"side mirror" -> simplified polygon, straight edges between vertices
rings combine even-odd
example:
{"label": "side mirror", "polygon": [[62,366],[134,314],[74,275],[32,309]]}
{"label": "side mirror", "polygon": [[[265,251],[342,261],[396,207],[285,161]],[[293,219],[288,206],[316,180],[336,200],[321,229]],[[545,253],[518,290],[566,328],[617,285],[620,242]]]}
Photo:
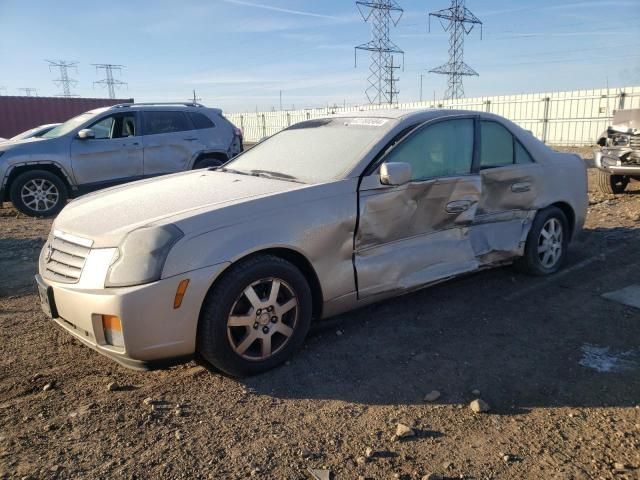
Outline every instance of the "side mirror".
{"label": "side mirror", "polygon": [[410,163],[400,162],[390,162],[388,163],[383,163],[380,169],[380,182],[385,185],[392,185],[397,186],[406,184],[411,180],[412,170]]}
{"label": "side mirror", "polygon": [[77,133],[77,137],[82,140],[91,139],[95,138],[95,134],[92,129],[82,129]]}

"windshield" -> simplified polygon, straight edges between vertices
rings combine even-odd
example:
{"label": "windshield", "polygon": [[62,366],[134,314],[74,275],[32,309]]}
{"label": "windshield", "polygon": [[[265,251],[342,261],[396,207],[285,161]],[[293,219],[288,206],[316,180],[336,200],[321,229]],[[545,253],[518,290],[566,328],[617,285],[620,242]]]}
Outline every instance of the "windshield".
{"label": "windshield", "polygon": [[66,134],[72,131],[90,119],[95,116],[95,113],[87,112],[74,117],[49,131],[40,138],[57,138]]}
{"label": "windshield", "polygon": [[383,136],[392,126],[392,120],[381,118],[335,118],[306,121],[292,126],[257,145],[225,165],[226,169],[252,174],[268,176],[307,183],[322,183],[340,178],[356,165],[369,148]]}
{"label": "windshield", "polygon": [[9,139],[10,141],[14,141],[23,139],[28,138],[36,131],[37,131],[39,127],[25,131]]}

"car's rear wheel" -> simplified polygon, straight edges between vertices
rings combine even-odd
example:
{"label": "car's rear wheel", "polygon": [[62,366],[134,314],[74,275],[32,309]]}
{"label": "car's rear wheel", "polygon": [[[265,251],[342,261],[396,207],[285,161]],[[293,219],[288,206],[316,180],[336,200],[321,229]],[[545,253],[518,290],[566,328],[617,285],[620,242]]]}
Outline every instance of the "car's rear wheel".
{"label": "car's rear wheel", "polygon": [[629,183],[629,177],[622,175],[612,175],[606,172],[599,170],[596,171],[597,178],[598,189],[603,193],[610,194],[618,194],[623,193]]}
{"label": "car's rear wheel", "polygon": [[549,207],[538,212],[534,220],[526,241],[524,256],[516,262],[516,266],[527,273],[538,276],[553,274],[561,268],[565,261],[568,248],[570,231],[567,219],[563,211],[556,207]]}
{"label": "car's rear wheel", "polygon": [[300,347],[309,329],[312,313],[312,298],[310,288],[303,274],[290,262],[271,255],[258,255],[234,266],[219,280],[206,299],[200,316],[197,341],[198,351],[203,358],[221,371],[234,376],[244,376],[264,372],[282,363]]}
{"label": "car's rear wheel", "polygon": [[18,175],[12,182],[10,188],[10,198],[16,209],[27,215],[35,217],[50,217],[56,215],[65,206],[68,196],[66,185],[58,176],[50,172],[42,170],[31,170]]}

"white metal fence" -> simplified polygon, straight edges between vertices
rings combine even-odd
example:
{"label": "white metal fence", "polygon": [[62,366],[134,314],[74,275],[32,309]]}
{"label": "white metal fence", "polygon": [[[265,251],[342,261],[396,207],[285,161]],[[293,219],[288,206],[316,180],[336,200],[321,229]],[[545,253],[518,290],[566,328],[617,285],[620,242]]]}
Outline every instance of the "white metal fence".
{"label": "white metal fence", "polygon": [[[606,129],[615,110],[621,109],[640,108],[640,86],[630,87],[512,95],[472,98],[456,100],[412,102],[399,104],[394,108],[435,108],[460,109],[491,112],[506,117],[528,130],[544,142],[554,145],[589,145],[594,143],[600,133]],[[227,118],[243,131],[245,141],[254,142],[271,135],[297,122],[326,116],[334,113],[362,111],[389,107],[387,105],[364,105],[352,107],[344,107],[338,106],[300,110],[228,114]]]}

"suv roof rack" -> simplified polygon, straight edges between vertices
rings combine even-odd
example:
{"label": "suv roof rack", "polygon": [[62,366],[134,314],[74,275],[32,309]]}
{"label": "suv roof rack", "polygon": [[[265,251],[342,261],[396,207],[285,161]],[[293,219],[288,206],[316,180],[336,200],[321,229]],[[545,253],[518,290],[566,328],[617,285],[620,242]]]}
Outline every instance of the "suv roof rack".
{"label": "suv roof rack", "polygon": [[135,102],[133,103],[125,103],[113,105],[112,104],[111,108],[124,108],[141,105],[144,106],[150,106],[157,105],[161,106],[166,105],[188,106],[206,108],[205,106],[199,103],[193,102],[149,102],[141,103]]}

